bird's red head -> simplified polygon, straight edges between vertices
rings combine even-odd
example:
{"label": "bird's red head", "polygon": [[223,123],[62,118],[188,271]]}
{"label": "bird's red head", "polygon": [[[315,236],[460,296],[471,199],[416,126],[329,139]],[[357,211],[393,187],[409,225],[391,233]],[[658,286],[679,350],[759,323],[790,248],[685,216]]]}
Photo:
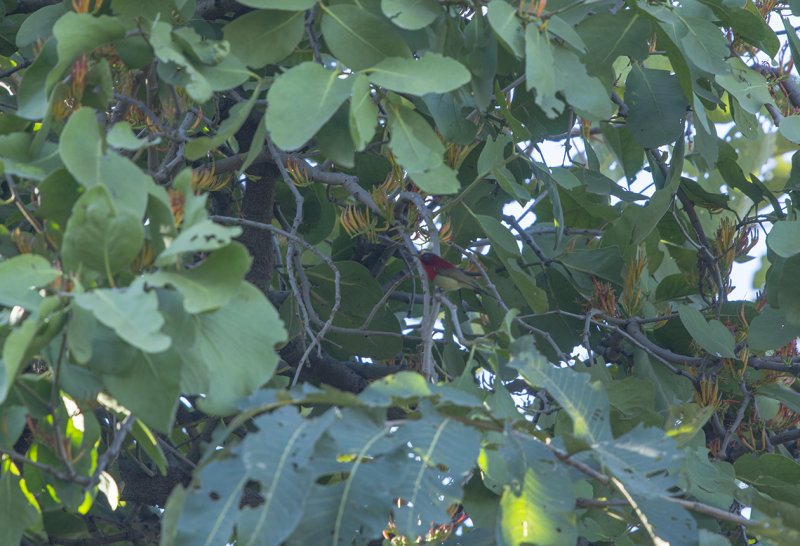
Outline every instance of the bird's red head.
{"label": "bird's red head", "polygon": [[429,279],[433,280],[439,271],[446,269],[453,269],[455,266],[446,260],[435,254],[430,252],[426,252],[421,254],[419,258],[424,268]]}

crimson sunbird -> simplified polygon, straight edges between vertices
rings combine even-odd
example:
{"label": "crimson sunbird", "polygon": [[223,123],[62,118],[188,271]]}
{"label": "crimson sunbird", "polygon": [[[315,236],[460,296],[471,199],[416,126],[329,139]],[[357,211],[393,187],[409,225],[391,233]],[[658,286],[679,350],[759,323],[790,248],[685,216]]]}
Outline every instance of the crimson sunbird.
{"label": "crimson sunbird", "polygon": [[439,287],[446,291],[456,290],[464,288],[473,290],[481,293],[486,294],[484,290],[480,288],[473,277],[476,274],[470,273],[458,267],[437,255],[429,252],[424,252],[419,258],[427,275],[434,285]]}

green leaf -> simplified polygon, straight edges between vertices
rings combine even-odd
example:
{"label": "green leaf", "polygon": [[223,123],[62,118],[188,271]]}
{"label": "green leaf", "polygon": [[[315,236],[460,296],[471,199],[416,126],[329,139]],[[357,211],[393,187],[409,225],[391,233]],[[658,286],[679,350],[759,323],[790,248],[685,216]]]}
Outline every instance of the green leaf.
{"label": "green leaf", "polygon": [[793,62],[794,62],[795,66],[800,66],[800,38],[798,38],[796,32],[789,19],[782,17],[782,22],[786,33],[787,41]]}
{"label": "green leaf", "polygon": [[209,220],[203,220],[182,231],[172,244],[157,257],[155,263],[159,266],[165,266],[173,263],[180,254],[188,252],[211,251],[219,249],[229,245],[233,239],[241,234],[241,228],[237,226],[230,227],[217,224]]}
{"label": "green leaf", "polygon": [[547,38],[546,34],[539,31],[535,25],[528,25],[525,31],[525,62],[526,90],[536,89],[536,102],[549,118],[553,118],[564,109],[564,103],[554,95],[559,89],[557,83],[553,47]]}
{"label": "green leaf", "polygon": [[0,513],[0,543],[7,544],[19,544],[23,539],[23,533],[29,528],[41,523],[41,510],[33,494],[29,491],[25,480],[23,480],[20,471],[14,462],[6,456],[0,463],[0,506],[5,507]]}
{"label": "green leaf", "polygon": [[358,74],[355,78],[353,83],[348,122],[351,136],[356,151],[362,151],[370,141],[374,135],[377,124],[377,119],[379,111],[377,105],[373,102],[368,77],[362,74]]}
{"label": "green leaf", "polygon": [[47,79],[57,64],[56,40],[50,40],[44,44],[41,51],[32,64],[25,72],[19,85],[18,94],[18,104],[17,115],[21,118],[40,121],[47,113],[48,105]]}
{"label": "green leaf", "polygon": [[737,478],[754,487],[759,491],[775,498],[795,504],[800,501],[800,491],[798,487],[800,483],[800,464],[793,460],[777,453],[764,453],[757,456],[753,454],[747,454],[737,459],[734,464]]}
{"label": "green leaf", "polygon": [[161,140],[160,137],[150,140],[146,138],[138,138],[136,137],[130,124],[126,122],[119,122],[114,124],[107,134],[106,137],[108,145],[121,150],[139,150],[154,145],[159,144]]}
{"label": "green leaf", "polygon": [[[378,536],[385,527],[388,515],[394,508],[392,500],[401,495],[393,496],[395,490],[413,477],[398,471],[414,454],[400,448],[398,440],[388,435],[382,419],[376,419],[374,415],[360,408],[344,408],[329,430],[315,453],[315,458],[325,457],[330,463],[324,471],[342,475],[342,481],[327,481],[325,485],[315,484],[307,498],[304,517],[289,540],[288,544],[351,544],[357,536]],[[355,505],[357,510],[347,509]]]}
{"label": "green leaf", "polygon": [[[223,27],[224,38],[231,43],[231,53],[240,59],[244,64],[254,68],[259,68],[282,60],[294,51],[304,34],[304,15],[302,10],[278,12],[264,10],[260,10],[241,15]],[[269,47],[254,47],[254,44],[269,44]]]}
{"label": "green leaf", "polygon": [[442,195],[457,193],[461,186],[456,172],[446,165],[442,163],[433,168],[422,171],[407,171],[415,185],[428,193]]}
{"label": "green leaf", "polygon": [[53,34],[57,40],[57,47],[59,63],[47,77],[47,90],[51,89],[70,65],[74,61],[82,54],[90,52],[100,46],[114,41],[123,37],[125,33],[125,28],[118,19],[106,15],[97,16],[87,13],[66,12],[53,26]]}
{"label": "green leaf", "polygon": [[272,138],[277,146],[285,150],[294,150],[306,143],[333,115],[350,95],[352,82],[349,78],[345,80],[339,78],[340,73],[327,70],[315,62],[306,62],[294,67],[277,78],[271,87],[267,96],[268,104],[265,121]]}
{"label": "green leaf", "polygon": [[421,97],[433,118],[437,128],[445,140],[463,146],[472,143],[478,129],[476,125],[467,120],[463,111],[465,105],[460,103],[456,96],[458,92],[443,94],[429,94]]}
{"label": "green leaf", "polygon": [[[168,434],[173,427],[181,390],[181,373],[184,362],[184,355],[173,347],[157,353],[146,352],[126,342],[114,331],[102,325],[98,325],[94,332],[92,356],[88,363],[89,369],[95,373],[111,396],[140,419],[148,426],[161,433]],[[165,338],[169,342],[170,338],[157,332],[156,336]],[[155,292],[150,292],[151,299],[156,300]],[[158,318],[163,321],[159,313]]]}
{"label": "green leaf", "polygon": [[602,123],[601,128],[605,141],[620,164],[627,180],[631,184],[635,179],[637,173],[641,170],[644,158],[642,147],[634,141],[627,126],[619,127],[613,127],[609,124]]}
{"label": "green leaf", "polygon": [[700,69],[715,74],[726,74],[729,70],[729,66],[723,61],[730,53],[723,35],[719,32],[719,28],[709,20],[690,17],[682,17],[677,32],[678,43],[684,55]]}
{"label": "green leaf", "polygon": [[460,501],[463,495],[461,484],[473,471],[480,448],[480,437],[477,430],[436,412],[429,401],[423,401],[419,406],[423,418],[408,423],[397,431],[398,439],[413,447],[410,451],[416,456],[404,469],[409,479],[401,481],[401,487],[396,491],[398,496],[409,501],[410,505],[397,507],[394,520],[399,534],[410,536],[423,535],[430,527],[430,522],[448,520],[447,509],[455,502]]}
{"label": "green leaf", "polygon": [[626,81],[625,101],[629,108],[627,127],[633,139],[645,148],[654,148],[677,141],[681,136],[686,110],[686,100],[676,77],[665,71],[647,69],[634,64]]}
{"label": "green leaf", "polygon": [[800,253],[800,245],[797,244],[800,239],[800,221],[794,221],[786,221],[776,222],[768,234],[767,239],[767,244],[768,248],[783,258],[789,258]]}
{"label": "green leaf", "polygon": [[20,372],[23,364],[27,362],[26,355],[31,356],[29,349],[31,347],[37,328],[36,320],[28,319],[23,322],[19,326],[12,329],[5,339],[3,345],[3,358],[0,362],[0,394],[0,402],[5,401],[10,391],[13,384]]}
{"label": "green leaf", "polygon": [[422,116],[410,109],[393,103],[387,103],[386,108],[391,136],[389,145],[397,160],[408,172],[417,185],[426,192],[436,194],[444,194],[455,193],[460,187],[455,176],[444,176],[438,179],[450,169],[443,162],[444,147],[438,137]]}
{"label": "green leaf", "polygon": [[454,59],[434,53],[428,53],[420,59],[388,58],[366,71],[372,83],[398,92],[421,96],[430,93],[444,93],[456,89],[469,82],[471,78],[470,72],[460,63]]}
{"label": "green leaf", "polygon": [[317,143],[322,154],[337,165],[346,168],[353,168],[355,165],[355,146],[351,137],[349,122],[348,108],[342,106],[324,126],[319,131],[317,135]]}
{"label": "green leaf", "polygon": [[113,152],[104,150],[102,134],[93,110],[89,108],[82,108],[71,115],[62,133],[59,145],[60,156],[68,170],[84,188],[90,189],[96,186],[106,187],[115,207],[129,212],[138,218],[143,216],[147,200],[148,188],[153,185],[152,180],[146,175],[131,161]]}
{"label": "green leaf", "polygon": [[638,61],[644,61],[650,53],[648,48],[649,40],[652,34],[649,22],[646,17],[632,10],[622,10],[615,13],[597,13],[582,20],[575,29],[584,44],[590,44],[590,48],[580,58],[586,66],[589,74],[604,77],[611,77],[610,68],[618,56],[623,55]]}
{"label": "green leaf", "polygon": [[242,461],[249,478],[261,483],[261,491],[265,501],[257,506],[240,511],[237,522],[237,540],[243,544],[280,544],[292,533],[303,515],[307,497],[314,482],[314,474],[311,469],[315,444],[333,420],[333,412],[328,412],[320,418],[314,419],[303,418],[295,407],[285,407],[259,417],[254,422],[260,431],[248,435],[242,446]]}
{"label": "green leaf", "polygon": [[411,58],[411,52],[409,47],[391,24],[373,15],[361,7],[347,4],[339,4],[331,6],[322,6],[323,12],[321,27],[323,36],[332,54],[349,68],[357,72],[375,65],[387,57]]}
{"label": "green leaf", "polygon": [[34,43],[39,39],[45,39],[52,35],[53,26],[67,11],[66,6],[62,4],[55,4],[53,5],[45,6],[31,14],[23,21],[18,30],[15,40],[17,46],[21,48],[28,46]]}
{"label": "green leaf", "polygon": [[65,271],[77,272],[85,267],[104,274],[111,278],[115,274],[127,269],[140,250],[144,242],[144,228],[139,217],[125,209],[118,213],[105,187],[95,186],[84,193],[75,204],[64,235],[62,253]]}
{"label": "green leaf", "polygon": [[[185,88],[190,97],[199,102],[210,100],[213,90],[227,88],[223,82],[217,82],[213,86],[208,76],[219,78],[222,74],[217,74],[207,65],[218,64],[222,68],[224,62],[228,60],[228,66],[235,68],[230,62],[231,58],[227,56],[230,45],[226,42],[216,42],[205,40],[189,27],[180,27],[173,32],[172,25],[162,21],[155,21],[148,39],[155,54],[161,62],[158,67],[158,73],[161,78]],[[248,77],[247,71],[241,71],[243,76],[239,83]],[[230,87],[238,84],[234,83]]]}
{"label": "green leaf", "polygon": [[553,63],[560,68],[557,72],[557,86],[569,103],[580,117],[593,121],[607,120],[612,116],[616,109],[610,99],[610,92],[601,80],[590,75],[586,66],[580,61],[578,56],[564,47],[556,45],[553,49]]}
{"label": "green leaf", "polygon": [[545,389],[560,405],[573,421],[573,434],[579,437],[584,438],[591,444],[611,440],[608,397],[601,383],[597,382],[590,382],[590,375],[582,374],[570,368],[558,368],[552,365],[541,356],[534,346],[531,338],[522,338],[515,342],[512,348],[514,357],[507,365],[518,370],[530,385]]}
{"label": "green leaf", "polygon": [[381,0],[381,7],[383,14],[391,20],[398,27],[410,30],[416,30],[424,28],[434,21],[437,17],[443,13],[440,5],[437,0]]}
{"label": "green leaf", "polygon": [[496,247],[506,253],[512,256],[518,256],[520,251],[516,240],[509,230],[498,220],[494,217],[483,215],[477,215],[476,218],[489,238]]}
{"label": "green leaf", "polygon": [[218,308],[228,303],[237,293],[243,279],[249,268],[251,260],[244,246],[235,242],[213,252],[199,265],[183,271],[175,271],[165,269],[144,277],[144,281],[149,285],[162,287],[171,284],[182,294],[185,310],[189,313],[194,314]]}
{"label": "green leaf", "polygon": [[607,440],[593,447],[593,457],[598,459],[617,478],[625,485],[631,495],[635,497],[652,498],[666,494],[672,488],[677,486],[677,475],[673,472],[666,472],[677,468],[684,457],[683,452],[677,449],[677,443],[658,427],[644,428],[640,425],[619,438]]}
{"label": "green leaf", "polygon": [[492,0],[488,5],[486,14],[490,25],[494,31],[506,46],[518,58],[522,58],[525,53],[525,35],[523,29],[521,20],[517,17],[517,10],[503,0]]}
{"label": "green leaf", "polygon": [[568,253],[562,258],[562,262],[566,267],[575,271],[579,271],[605,279],[619,286],[623,286],[622,272],[624,268],[624,261],[618,248],[613,247],[576,250]]}
{"label": "green leaf", "polygon": [[751,114],[758,114],[764,105],[769,104],[774,106],[774,101],[770,94],[770,86],[763,75],[747,66],[739,58],[731,58],[726,63],[732,68],[729,74],[716,75],[716,81],[731,94],[735,97],[743,109]]}
{"label": "green leaf", "polygon": [[545,546],[556,546],[575,543],[578,536],[574,509],[575,497],[564,474],[550,461],[531,461],[521,483],[515,487],[507,485],[500,501],[500,514],[498,522],[498,530],[505,544],[516,546],[534,543]]}
{"label": "green leaf", "polygon": [[785,405],[786,407],[795,412],[800,412],[800,394],[792,389],[778,384],[772,384],[770,385],[762,385],[758,387],[757,392],[761,395],[771,398]]}
{"label": "green leaf", "polygon": [[97,320],[115,331],[118,336],[135,347],[149,353],[156,353],[169,349],[172,339],[160,332],[165,319],[158,311],[158,301],[155,292],[144,292],[144,282],[136,281],[124,291],[113,289],[97,289],[90,292],[76,294],[75,301],[77,305],[92,312]]}
{"label": "green leaf", "polygon": [[50,262],[43,257],[33,254],[24,254],[3,260],[0,264],[0,304],[10,307],[17,305],[31,311],[36,311],[44,298],[37,292],[39,288],[47,285],[61,275],[59,271],[52,268]]}
{"label": "green leaf", "polygon": [[547,294],[543,289],[537,286],[534,278],[521,268],[517,261],[509,258],[505,262],[508,268],[509,273],[519,291],[534,313],[544,313],[548,311],[549,305]]}
{"label": "green leaf", "polygon": [[688,332],[690,332],[699,345],[710,353],[718,357],[729,358],[736,358],[735,351],[735,342],[733,336],[730,332],[720,321],[713,319],[707,323],[701,312],[687,305],[679,305],[678,309],[681,321]]}
{"label": "green leaf", "polygon": [[795,143],[800,144],[800,116],[788,116],[781,119],[779,126],[779,132],[788,140]]}
{"label": "green leaf", "polygon": [[248,6],[256,8],[281,10],[296,11],[304,11],[313,7],[317,0],[239,0],[239,3]]}
{"label": "green leaf", "polygon": [[[269,380],[277,367],[278,358],[273,345],[286,340],[286,333],[275,310],[260,291],[248,283],[242,283],[235,298],[216,311],[195,315],[196,333],[195,343],[184,357],[195,370],[190,372],[200,377],[214,378],[205,387],[207,396],[197,402],[203,411],[217,415],[226,415],[236,410],[239,399],[250,394]],[[235,366],[231,366],[231,355],[235,355]],[[241,343],[243,339],[249,340],[246,344]]]}
{"label": "green leaf", "polygon": [[548,194],[549,199],[552,204],[553,223],[556,230],[554,242],[554,248],[558,247],[564,232],[565,223],[563,210],[556,180],[551,176],[547,168],[534,163],[532,163],[533,170],[537,178],[542,184]]}
{"label": "green leaf", "polygon": [[477,167],[480,174],[487,174],[487,178],[494,178],[505,192],[522,203],[526,203],[530,198],[530,192],[524,187],[517,182],[514,176],[505,165],[507,161],[505,157],[505,147],[512,142],[506,135],[498,135],[496,139],[487,138],[486,142],[479,158]]}
{"label": "green leaf", "polygon": [[776,349],[785,346],[800,336],[800,327],[789,323],[780,311],[771,307],[766,307],[761,313],[752,320],[748,331],[747,342],[750,349],[755,352],[759,352],[771,349]]}
{"label": "green leaf", "polygon": [[181,484],[174,488],[167,503],[165,518],[173,525],[165,535],[173,535],[161,543],[177,546],[208,546],[231,543],[234,526],[242,499],[243,488],[249,479],[246,473],[240,456],[230,455],[204,467],[194,474],[192,483],[187,490]]}

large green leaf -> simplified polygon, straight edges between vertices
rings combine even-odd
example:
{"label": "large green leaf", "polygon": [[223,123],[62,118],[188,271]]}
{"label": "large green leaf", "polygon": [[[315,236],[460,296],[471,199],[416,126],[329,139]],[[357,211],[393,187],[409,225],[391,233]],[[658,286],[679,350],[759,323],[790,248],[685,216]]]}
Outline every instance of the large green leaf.
{"label": "large green leaf", "polygon": [[513,53],[516,57],[521,58],[525,53],[525,35],[523,29],[521,20],[517,17],[517,11],[504,0],[492,0],[487,7],[487,18],[492,28],[502,41]]}
{"label": "large green leaf", "polygon": [[285,150],[294,150],[306,143],[334,114],[351,93],[352,80],[340,78],[340,73],[327,70],[318,64],[311,62],[306,62],[294,67],[276,79],[267,96],[268,104],[265,121],[272,138],[277,146]]}
{"label": "large green leaf", "polygon": [[436,194],[455,193],[459,187],[456,177],[427,178],[418,174],[437,172],[445,169],[450,170],[443,162],[444,146],[428,123],[417,112],[398,104],[390,103],[386,107],[391,135],[390,146],[398,161],[408,172],[417,185],[426,192]]}
{"label": "large green leaf", "polygon": [[11,459],[7,457],[0,461],[0,503],[4,508],[0,513],[0,542],[7,544],[19,544],[23,539],[23,535],[27,528],[31,527],[41,522],[41,510],[35,498],[28,489],[19,469]]}
{"label": "large green leaf", "polygon": [[649,54],[648,42],[652,34],[649,22],[646,18],[632,10],[621,10],[616,13],[598,13],[586,18],[577,26],[576,30],[583,43],[591,45],[581,59],[586,65],[589,74],[610,77],[612,65],[618,56],[624,55],[638,61],[644,61]]}
{"label": "large green leaf", "polygon": [[71,63],[77,59],[81,54],[87,53],[104,44],[112,42],[124,36],[125,28],[118,19],[107,16],[94,16],[88,13],[68,12],[58,19],[53,27],[53,34],[57,40],[57,46],[59,62],[56,68],[47,77],[47,89],[51,89]]}
{"label": "large green leaf", "polygon": [[[102,325],[95,328],[92,340],[92,355],[88,362],[89,369],[96,374],[109,394],[148,426],[166,435],[172,429],[181,391],[181,372],[184,362],[182,353],[174,347],[157,353],[144,351],[126,342],[113,330]],[[163,337],[170,341],[169,337],[156,333],[154,337]],[[134,307],[129,306],[125,309],[136,311]],[[154,300],[156,296],[154,292],[149,292]],[[152,313],[142,318],[153,317]]]}
{"label": "large green leaf", "polygon": [[634,64],[626,81],[625,101],[629,109],[627,124],[628,131],[634,140],[645,148],[654,148],[674,142],[680,138],[687,109],[686,100],[676,77],[665,71],[647,69]]}
{"label": "large green leaf", "polygon": [[167,521],[161,544],[179,546],[211,546],[230,542],[243,494],[243,489],[249,478],[246,473],[240,456],[230,455],[220,459],[196,472],[188,490],[179,484],[172,492],[166,506]]}
{"label": "large green leaf", "polygon": [[780,133],[788,140],[795,143],[800,144],[800,116],[787,116],[780,120],[779,129]]}
{"label": "large green leaf", "polygon": [[399,58],[387,58],[365,72],[369,74],[370,80],[375,84],[398,92],[421,96],[430,93],[443,93],[454,90],[470,81],[470,73],[463,65],[454,59],[434,53],[428,53],[419,60]]}
{"label": "large green leaf", "polygon": [[710,353],[718,357],[731,358],[736,358],[735,351],[735,343],[732,333],[719,321],[713,319],[707,322],[701,313],[692,307],[685,305],[679,305],[678,309],[681,321],[688,332],[690,332],[699,345]]}
{"label": "large green leaf", "polygon": [[134,163],[110,150],[105,150],[102,134],[93,110],[89,108],[83,108],[71,115],[62,133],[59,146],[60,156],[68,170],[81,185],[88,190],[96,186],[105,186],[116,208],[126,210],[139,218],[143,215],[146,205],[148,190],[153,184],[152,180],[139,169]]}
{"label": "large green leaf", "polygon": [[800,336],[800,327],[789,323],[780,311],[771,307],[767,307],[757,316],[751,321],[747,339],[748,345],[752,351],[759,352],[770,349],[776,349],[785,346]]}
{"label": "large green leaf", "polygon": [[352,96],[350,104],[348,122],[350,131],[350,135],[357,151],[362,151],[375,134],[375,130],[377,125],[378,109],[377,105],[373,102],[368,78],[364,74],[360,74],[355,77],[352,89]]}
{"label": "large green leaf", "polygon": [[[243,15],[233,20],[222,29],[225,39],[231,43],[231,53],[236,56],[245,64],[254,68],[259,68],[271,63],[277,62],[288,56],[297,46],[304,34],[304,16],[301,10],[277,12],[265,10],[258,10]],[[253,44],[269,44],[269,47],[254,47]]]}
{"label": "large green leaf", "polygon": [[297,409],[289,407],[262,416],[254,421],[260,432],[248,435],[242,447],[242,458],[248,477],[261,483],[261,492],[265,502],[251,509],[247,507],[240,512],[237,523],[237,541],[249,545],[262,545],[279,544],[291,534],[301,519],[308,495],[314,481],[314,472],[309,468],[317,441],[333,420],[333,411],[317,419],[302,418]]}
{"label": "large green leaf", "polygon": [[208,220],[201,221],[182,231],[178,237],[158,256],[155,263],[160,266],[165,266],[175,262],[177,257],[184,253],[190,252],[211,251],[219,249],[229,245],[233,239],[241,234],[241,228],[237,226],[223,226]]}
{"label": "large green leaf", "polygon": [[409,479],[405,472],[399,472],[412,455],[405,448],[401,448],[399,438],[389,435],[389,427],[384,424],[383,418],[363,408],[346,408],[339,412],[336,419],[320,442],[314,458],[326,464],[317,466],[317,473],[342,475],[342,480],[314,486],[308,496],[304,517],[289,540],[289,544],[330,544],[351,543],[357,534],[363,536],[378,536],[385,527],[388,515],[399,496],[393,493]]}
{"label": "large green leaf", "polygon": [[381,0],[381,8],[384,15],[390,19],[398,27],[410,30],[417,30],[427,26],[442,14],[442,9],[437,0]]}
{"label": "large green leaf", "polygon": [[203,102],[211,98],[213,91],[225,89],[236,86],[248,78],[249,73],[236,57],[229,56],[230,44],[226,41],[218,41],[208,40],[201,36],[190,27],[179,27],[174,30],[170,24],[157,20],[152,27],[149,40],[155,54],[161,62],[158,66],[158,73],[160,77],[174,84],[185,88],[188,94],[196,101]]}
{"label": "large green leaf", "polygon": [[608,120],[613,114],[616,108],[610,100],[610,92],[601,80],[589,74],[587,68],[573,52],[562,46],[553,47],[553,61],[559,68],[557,72],[557,86],[563,93],[568,102],[582,118],[592,121]]}
{"label": "large green leaf", "polygon": [[725,40],[718,28],[709,20],[691,17],[682,17],[677,28],[677,41],[686,58],[702,70],[717,74],[725,74],[730,70],[723,60],[729,56],[729,51]]}
{"label": "large green leaf", "polygon": [[564,109],[564,103],[554,95],[559,90],[557,82],[553,49],[545,33],[539,31],[535,25],[528,25],[525,32],[525,56],[526,62],[525,67],[526,85],[528,90],[536,89],[536,103],[551,119]]}
{"label": "large green leaf", "polygon": [[125,208],[118,212],[105,186],[95,186],[84,193],[74,205],[72,215],[68,221],[64,235],[62,253],[65,272],[78,272],[85,268],[89,268],[106,275],[111,279],[115,274],[127,269],[142,247],[145,234],[141,218]]}
{"label": "large green leaf", "polygon": [[275,310],[260,291],[248,283],[242,283],[236,296],[226,305],[212,312],[195,315],[196,334],[195,343],[185,356],[192,369],[187,372],[201,378],[205,377],[209,383],[203,387],[208,395],[197,403],[204,411],[218,415],[228,414],[236,410],[238,399],[248,395],[268,381],[276,369],[278,357],[274,349],[275,344],[285,340],[286,333]]}
{"label": "large green leaf", "polygon": [[350,69],[358,71],[375,65],[382,60],[389,57],[398,57],[411,58],[411,50],[394,27],[384,19],[378,18],[362,7],[348,4],[339,4],[331,6],[324,6],[321,26],[324,39],[333,55]]}
{"label": "large green leaf", "polygon": [[8,328],[8,333],[3,343],[2,358],[0,362],[0,402],[5,400],[16,378],[31,361],[31,359],[57,335],[61,333],[66,319],[65,314],[61,309],[62,305],[56,297],[50,297],[43,300],[36,314],[28,317],[19,324],[15,324],[13,328]]}
{"label": "large green leaf", "polygon": [[250,265],[251,260],[244,246],[238,243],[233,243],[211,253],[202,264],[183,271],[175,271],[164,269],[144,277],[146,284],[156,286],[172,285],[182,294],[184,307],[188,313],[194,314],[218,308],[226,304],[235,296]]}
{"label": "large green leaf", "polygon": [[37,310],[43,298],[38,291],[39,287],[45,286],[60,276],[61,272],[52,268],[50,262],[41,256],[30,254],[24,254],[0,261],[0,304],[10,307],[17,305],[31,311]]}
{"label": "large green leaf", "polygon": [[155,292],[144,292],[144,282],[137,281],[124,291],[109,289],[99,289],[75,295],[75,303],[81,307],[92,312],[97,320],[115,331],[122,339],[145,352],[156,353],[166,350],[171,345],[171,338],[160,332],[164,321],[163,317],[158,311],[158,302]]}
{"label": "large green leaf", "polygon": [[462,496],[461,484],[474,468],[480,445],[480,438],[476,430],[435,412],[430,404],[426,402],[420,408],[423,413],[422,419],[408,423],[396,432],[399,439],[404,440],[416,456],[414,463],[406,465],[407,478],[398,493],[408,504],[397,508],[394,520],[400,534],[414,536],[424,534],[432,522],[447,521],[449,515],[446,510],[451,505],[460,501]]}
{"label": "large green leaf", "polygon": [[782,221],[775,224],[767,235],[767,245],[769,249],[784,258],[789,258],[800,253],[800,245],[797,244],[800,239],[800,221]]}
{"label": "large green leaf", "polygon": [[507,485],[500,501],[500,514],[498,524],[498,533],[506,544],[517,546],[534,543],[541,545],[555,546],[574,543],[578,535],[574,510],[575,497],[565,473],[549,461],[531,460],[521,482],[516,487]]}
{"label": "large green leaf", "polygon": [[774,101],[770,93],[771,86],[763,75],[747,66],[739,58],[733,58],[726,61],[731,68],[731,72],[727,74],[716,75],[716,80],[719,84],[735,97],[743,109],[751,114],[758,114],[766,103],[774,106]]}

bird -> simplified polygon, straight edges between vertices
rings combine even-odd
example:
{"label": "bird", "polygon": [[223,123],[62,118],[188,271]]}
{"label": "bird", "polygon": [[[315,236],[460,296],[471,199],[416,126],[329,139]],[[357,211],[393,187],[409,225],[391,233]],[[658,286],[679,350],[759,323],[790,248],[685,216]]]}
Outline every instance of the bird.
{"label": "bird", "polygon": [[480,293],[486,294],[486,292],[478,285],[473,277],[479,275],[477,274],[468,272],[433,253],[429,252],[420,254],[419,259],[428,277],[434,285],[439,287],[445,291],[450,291],[465,288],[473,290]]}

